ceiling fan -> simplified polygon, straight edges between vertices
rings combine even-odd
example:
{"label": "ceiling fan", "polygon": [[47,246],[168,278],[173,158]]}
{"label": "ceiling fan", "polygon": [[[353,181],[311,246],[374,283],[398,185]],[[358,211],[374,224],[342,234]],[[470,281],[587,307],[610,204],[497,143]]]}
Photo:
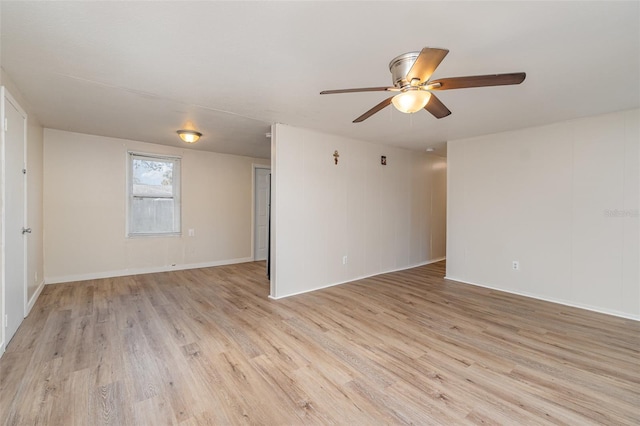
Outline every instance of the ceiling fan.
{"label": "ceiling fan", "polygon": [[527,75],[523,72],[447,78],[432,80],[430,79],[435,70],[448,53],[447,49],[425,47],[419,52],[409,52],[396,57],[390,62],[389,66],[393,81],[393,87],[372,87],[321,91],[320,95],[329,94],[378,91],[399,92],[398,94],[384,100],[357,118],[353,122],[358,123],[363,121],[392,103],[399,111],[407,113],[414,113],[424,108],[438,119],[448,116],[452,112],[431,92],[438,90],[507,85],[513,85],[522,83]]}

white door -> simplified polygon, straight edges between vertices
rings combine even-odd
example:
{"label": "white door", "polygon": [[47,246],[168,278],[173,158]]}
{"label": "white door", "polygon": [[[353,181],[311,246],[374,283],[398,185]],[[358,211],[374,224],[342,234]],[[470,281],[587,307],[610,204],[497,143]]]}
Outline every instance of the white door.
{"label": "white door", "polygon": [[4,198],[5,214],[3,224],[3,246],[5,273],[4,279],[5,291],[3,300],[6,313],[5,344],[9,343],[25,316],[26,284],[26,237],[29,233],[23,232],[26,227],[26,170],[25,152],[26,138],[26,114],[7,92],[3,89],[2,96],[5,122],[4,133]]}
{"label": "white door", "polygon": [[270,173],[270,169],[266,168],[255,168],[255,180],[254,184],[255,192],[255,217],[254,256],[255,261],[267,259],[268,245],[268,226],[269,222],[268,213],[269,189],[269,184],[268,177]]}

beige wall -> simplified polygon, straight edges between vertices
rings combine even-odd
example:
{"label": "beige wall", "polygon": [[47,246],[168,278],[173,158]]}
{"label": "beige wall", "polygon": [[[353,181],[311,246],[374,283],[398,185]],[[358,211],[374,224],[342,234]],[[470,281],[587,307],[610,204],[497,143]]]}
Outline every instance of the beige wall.
{"label": "beige wall", "polygon": [[[274,175],[272,205],[274,211],[275,231],[273,245],[275,273],[272,277],[272,297],[283,297],[369,276],[425,263],[445,257],[446,199],[446,159],[427,154],[375,144],[283,125],[276,125],[272,134],[272,171]],[[339,150],[339,165],[334,165],[333,150]],[[387,155],[387,166],[380,165],[380,155]],[[343,256],[347,256],[347,264],[343,266]]]}
{"label": "beige wall", "polygon": [[[632,110],[540,127],[448,142],[448,203],[447,277],[453,279],[640,320],[639,228],[638,208],[639,180],[640,110]],[[511,270],[514,259],[520,261],[520,271]]]}
{"label": "beige wall", "polygon": [[[268,160],[182,149],[134,141],[45,129],[44,173],[45,181],[44,203],[45,217],[45,279],[47,283],[81,280],[92,278],[215,265],[252,260],[252,164],[268,164]],[[182,157],[182,237],[126,237],[126,171],[128,151],[158,154],[178,155]],[[194,229],[195,237],[188,237],[187,229]]]}

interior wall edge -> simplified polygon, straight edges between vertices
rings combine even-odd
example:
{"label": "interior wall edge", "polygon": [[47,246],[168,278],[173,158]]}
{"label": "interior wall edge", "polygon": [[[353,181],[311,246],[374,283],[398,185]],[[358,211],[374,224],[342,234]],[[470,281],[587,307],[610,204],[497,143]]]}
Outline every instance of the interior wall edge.
{"label": "interior wall edge", "polygon": [[25,317],[28,316],[36,302],[41,293],[44,288],[45,282],[44,280],[41,280],[32,296],[29,299],[27,303],[27,308]]}
{"label": "interior wall edge", "polygon": [[166,272],[182,270],[197,269],[236,264],[241,263],[245,263],[253,261],[253,257],[240,258],[216,261],[192,264],[178,264],[174,266],[165,266],[142,268],[136,268],[83,274],[60,276],[45,278],[44,284],[47,285],[101,279],[144,274]]}
{"label": "interior wall edge", "polygon": [[458,283],[480,287],[497,291],[507,293],[547,302],[558,304],[565,306],[582,309],[590,311],[609,315],[640,322],[640,315],[631,314],[614,310],[594,306],[586,304],[577,303],[572,301],[546,297],[531,293],[511,290],[506,290],[502,288],[461,279],[446,275],[448,276],[443,277],[447,280],[454,281]]}
{"label": "interior wall edge", "polygon": [[368,278],[415,268],[435,263],[446,260],[446,257],[440,257],[438,258],[432,259],[412,265],[406,266],[377,273],[360,276],[352,279],[328,284],[317,288],[308,289],[298,292],[276,296],[269,295],[269,299],[278,300],[294,296],[312,292],[336,286],[354,282]]}

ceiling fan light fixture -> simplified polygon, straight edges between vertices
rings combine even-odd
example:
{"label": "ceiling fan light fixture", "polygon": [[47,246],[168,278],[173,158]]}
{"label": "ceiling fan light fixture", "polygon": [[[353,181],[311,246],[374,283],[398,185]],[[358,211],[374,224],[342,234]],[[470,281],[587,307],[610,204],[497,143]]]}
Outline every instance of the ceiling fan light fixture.
{"label": "ceiling fan light fixture", "polygon": [[526,79],[526,73],[522,72],[499,74],[479,75],[460,77],[432,79],[433,73],[450,51],[446,49],[425,47],[421,51],[409,52],[394,58],[389,65],[389,69],[392,75],[393,87],[369,87],[320,91],[321,95],[330,94],[364,92],[402,92],[395,96],[388,97],[355,119],[353,123],[360,123],[392,104],[395,108],[404,113],[414,113],[424,109],[437,119],[441,119],[450,115],[451,111],[447,108],[431,90],[449,90],[454,89],[511,85],[521,84]]}
{"label": "ceiling fan light fixture", "polygon": [[192,130],[178,130],[177,132],[180,137],[184,142],[189,143],[193,143],[197,142],[202,135],[202,133]]}
{"label": "ceiling fan light fixture", "polygon": [[392,98],[392,102],[395,108],[401,112],[406,113],[414,113],[424,108],[430,100],[431,94],[429,91],[423,90],[408,90],[397,95]]}

